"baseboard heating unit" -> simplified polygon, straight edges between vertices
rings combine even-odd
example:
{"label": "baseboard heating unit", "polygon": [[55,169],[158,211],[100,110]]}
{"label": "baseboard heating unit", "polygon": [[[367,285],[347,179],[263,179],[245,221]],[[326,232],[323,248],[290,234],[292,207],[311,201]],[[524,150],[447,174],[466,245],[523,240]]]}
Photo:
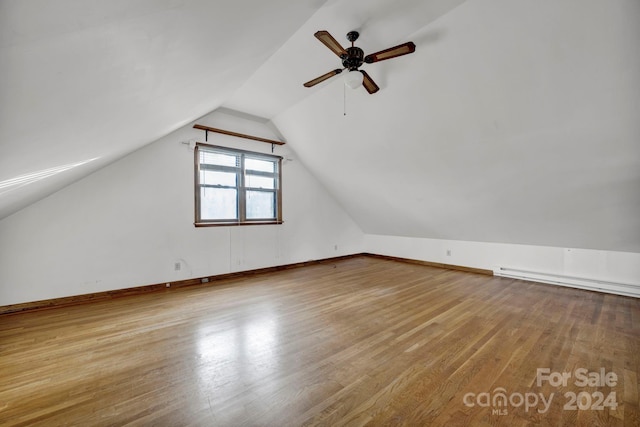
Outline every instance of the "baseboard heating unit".
{"label": "baseboard heating unit", "polygon": [[633,284],[586,278],[539,272],[503,267],[498,267],[493,270],[495,276],[505,277],[558,285],[602,292],[634,297],[640,298],[640,284]]}

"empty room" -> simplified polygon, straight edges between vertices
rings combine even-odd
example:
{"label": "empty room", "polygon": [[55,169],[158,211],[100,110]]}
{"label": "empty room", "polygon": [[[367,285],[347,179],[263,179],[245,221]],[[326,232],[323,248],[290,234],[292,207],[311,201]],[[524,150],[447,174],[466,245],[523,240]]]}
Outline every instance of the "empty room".
{"label": "empty room", "polygon": [[178,0],[83,1],[0,0],[0,426],[640,426],[640,1],[634,0],[247,0],[230,1]]}

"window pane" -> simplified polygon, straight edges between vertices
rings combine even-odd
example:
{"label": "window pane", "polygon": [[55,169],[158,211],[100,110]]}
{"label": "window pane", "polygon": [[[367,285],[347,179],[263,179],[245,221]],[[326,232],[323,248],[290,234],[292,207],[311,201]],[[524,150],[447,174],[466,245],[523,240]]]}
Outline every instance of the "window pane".
{"label": "window pane", "polygon": [[229,186],[236,187],[236,174],[234,173],[206,170],[200,170],[200,184],[211,185],[216,185]]}
{"label": "window pane", "polygon": [[241,224],[263,220],[269,222],[282,219],[279,209],[280,203],[280,158],[271,155],[202,144],[198,144],[196,159],[196,183],[199,187],[196,191],[196,204],[198,211],[196,215],[196,226],[217,225],[225,225],[230,222]]}
{"label": "window pane", "polygon": [[247,174],[245,180],[245,186],[252,188],[275,189],[275,178],[267,177],[256,175]]}
{"label": "window pane", "polygon": [[201,216],[201,220],[209,220],[228,219],[230,220],[237,219],[237,189],[213,188],[201,188],[200,194]]}
{"label": "window pane", "polygon": [[247,219],[273,219],[276,217],[275,212],[275,192],[250,191],[246,191],[246,213]]}
{"label": "window pane", "polygon": [[237,167],[239,162],[238,161],[238,156],[231,154],[231,155],[213,152],[202,150],[204,151],[200,151],[200,164],[206,164],[226,166]]}
{"label": "window pane", "polygon": [[275,162],[267,160],[255,159],[249,158],[245,158],[245,169],[266,172],[275,172]]}

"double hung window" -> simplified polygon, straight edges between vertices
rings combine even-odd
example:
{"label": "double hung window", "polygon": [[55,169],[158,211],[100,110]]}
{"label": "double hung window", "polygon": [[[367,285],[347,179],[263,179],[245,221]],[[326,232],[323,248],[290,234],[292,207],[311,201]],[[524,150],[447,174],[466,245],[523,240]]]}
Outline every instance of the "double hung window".
{"label": "double hung window", "polygon": [[274,224],[282,222],[281,183],[281,157],[197,143],[195,152],[196,160],[195,186],[196,214],[195,226],[220,225]]}

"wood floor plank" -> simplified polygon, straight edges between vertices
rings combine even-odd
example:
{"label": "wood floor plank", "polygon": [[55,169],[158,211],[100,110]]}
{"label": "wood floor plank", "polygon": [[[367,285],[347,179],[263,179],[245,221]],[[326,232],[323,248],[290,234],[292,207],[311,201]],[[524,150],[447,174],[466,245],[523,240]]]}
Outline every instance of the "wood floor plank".
{"label": "wood floor plank", "polygon": [[[640,368],[640,300],[631,298],[456,271],[374,257],[364,256],[222,280],[213,283],[38,311],[0,316],[0,426],[114,425],[207,426],[388,425],[473,426],[579,425],[640,426],[639,386]],[[598,372],[601,368],[618,376],[616,385],[576,385],[576,369]],[[541,413],[542,404],[494,406],[492,399],[501,390],[513,398],[553,397],[546,412]],[[537,368],[573,375],[565,385],[536,384]],[[586,401],[615,392],[617,408],[592,409]],[[581,409],[567,410],[565,393],[582,394]]]}

